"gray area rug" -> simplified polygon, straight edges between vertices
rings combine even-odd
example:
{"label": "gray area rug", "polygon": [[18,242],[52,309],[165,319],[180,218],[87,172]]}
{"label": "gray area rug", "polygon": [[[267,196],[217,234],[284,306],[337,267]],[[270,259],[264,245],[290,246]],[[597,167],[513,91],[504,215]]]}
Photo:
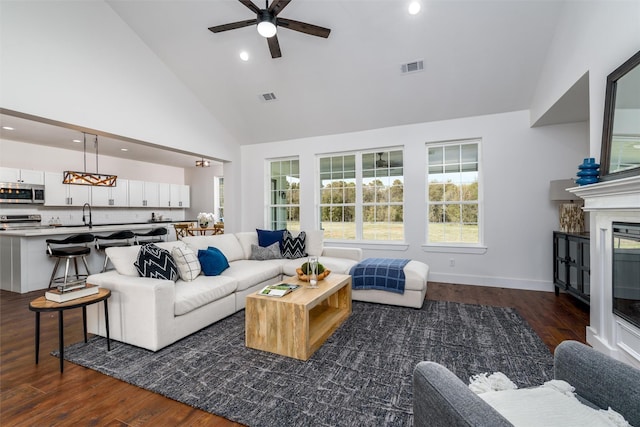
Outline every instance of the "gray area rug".
{"label": "gray area rug", "polygon": [[250,426],[412,426],[412,372],[418,361],[429,360],[443,364],[467,383],[471,375],[484,372],[502,371],[520,387],[538,385],[552,378],[552,354],[527,323],[514,309],[427,300],[421,310],[416,309],[354,302],[352,315],[307,362],[250,349],[244,347],[244,311],[239,312],[155,353],[129,345],[112,341],[112,350],[108,353],[104,337],[94,337],[86,344],[82,342],[65,348],[65,359],[192,406]]}

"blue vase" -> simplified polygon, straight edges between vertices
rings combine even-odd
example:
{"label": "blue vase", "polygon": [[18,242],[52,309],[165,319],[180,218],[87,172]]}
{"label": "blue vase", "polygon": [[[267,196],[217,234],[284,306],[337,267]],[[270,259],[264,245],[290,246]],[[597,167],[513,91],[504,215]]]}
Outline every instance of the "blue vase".
{"label": "blue vase", "polygon": [[577,173],[578,178],[576,182],[579,186],[591,184],[599,182],[599,164],[595,162],[595,158],[584,158],[583,163],[578,166],[579,171]]}

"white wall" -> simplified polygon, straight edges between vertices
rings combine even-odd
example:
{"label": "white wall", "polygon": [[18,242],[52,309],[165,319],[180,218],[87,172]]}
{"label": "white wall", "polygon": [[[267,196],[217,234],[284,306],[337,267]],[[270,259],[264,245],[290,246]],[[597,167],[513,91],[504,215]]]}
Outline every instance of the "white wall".
{"label": "white wall", "polygon": [[[299,155],[301,176],[301,229],[318,229],[314,189],[320,187],[316,175],[316,154],[402,145],[405,151],[405,230],[406,246],[364,245],[365,255],[409,258],[424,261],[431,266],[430,280],[437,281],[546,290],[552,290],[552,231],[558,227],[558,207],[548,200],[549,181],[573,177],[588,151],[587,123],[580,123],[530,128],[528,110],[510,113],[380,129],[369,131],[246,146],[242,147],[242,182],[246,184],[241,192],[242,209],[240,223],[243,230],[265,227],[265,167],[267,159]],[[425,182],[426,142],[473,138],[482,137],[481,155],[484,192],[484,222],[486,254],[471,254],[427,252],[424,248],[426,231]],[[449,267],[450,258],[455,259],[455,267]]]}
{"label": "white wall", "polygon": [[547,56],[531,106],[531,123],[539,119],[585,72],[589,72],[590,148],[591,157],[600,158],[603,125],[606,79],[608,75],[640,49],[640,0],[601,1],[581,1],[567,2],[558,23],[555,35]]}
{"label": "white wall", "polygon": [[[193,152],[226,161],[225,172],[229,178],[225,189],[233,195],[240,184],[239,165],[239,149],[234,139],[195,97],[104,1],[30,1],[0,1],[0,107],[20,112],[151,143]],[[228,195],[226,209],[228,220],[226,225],[230,231],[234,228],[234,211],[241,207]]]}

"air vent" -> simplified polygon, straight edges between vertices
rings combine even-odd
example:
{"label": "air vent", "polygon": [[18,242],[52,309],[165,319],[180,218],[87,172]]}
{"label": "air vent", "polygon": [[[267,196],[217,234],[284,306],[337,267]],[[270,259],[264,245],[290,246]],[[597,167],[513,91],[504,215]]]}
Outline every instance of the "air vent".
{"label": "air vent", "polygon": [[422,60],[418,60],[412,62],[406,63],[401,65],[401,71],[403,74],[408,73],[412,73],[422,71],[424,70],[424,61]]}
{"label": "air vent", "polygon": [[266,102],[273,101],[274,101],[277,99],[275,94],[272,92],[268,93],[265,93],[260,95],[260,99]]}

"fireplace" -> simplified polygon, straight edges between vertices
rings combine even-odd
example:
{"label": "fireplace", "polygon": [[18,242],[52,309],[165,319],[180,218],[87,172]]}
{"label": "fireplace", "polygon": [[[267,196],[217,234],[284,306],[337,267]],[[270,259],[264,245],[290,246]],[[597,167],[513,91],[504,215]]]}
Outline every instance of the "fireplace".
{"label": "fireplace", "polygon": [[569,190],[584,200],[584,210],[589,213],[591,272],[590,322],[586,332],[587,342],[600,351],[633,366],[640,367],[640,175],[624,178],[573,188]]}
{"label": "fireplace", "polygon": [[640,329],[640,223],[613,222],[612,228],[613,236],[612,259],[613,313],[619,316]]}

